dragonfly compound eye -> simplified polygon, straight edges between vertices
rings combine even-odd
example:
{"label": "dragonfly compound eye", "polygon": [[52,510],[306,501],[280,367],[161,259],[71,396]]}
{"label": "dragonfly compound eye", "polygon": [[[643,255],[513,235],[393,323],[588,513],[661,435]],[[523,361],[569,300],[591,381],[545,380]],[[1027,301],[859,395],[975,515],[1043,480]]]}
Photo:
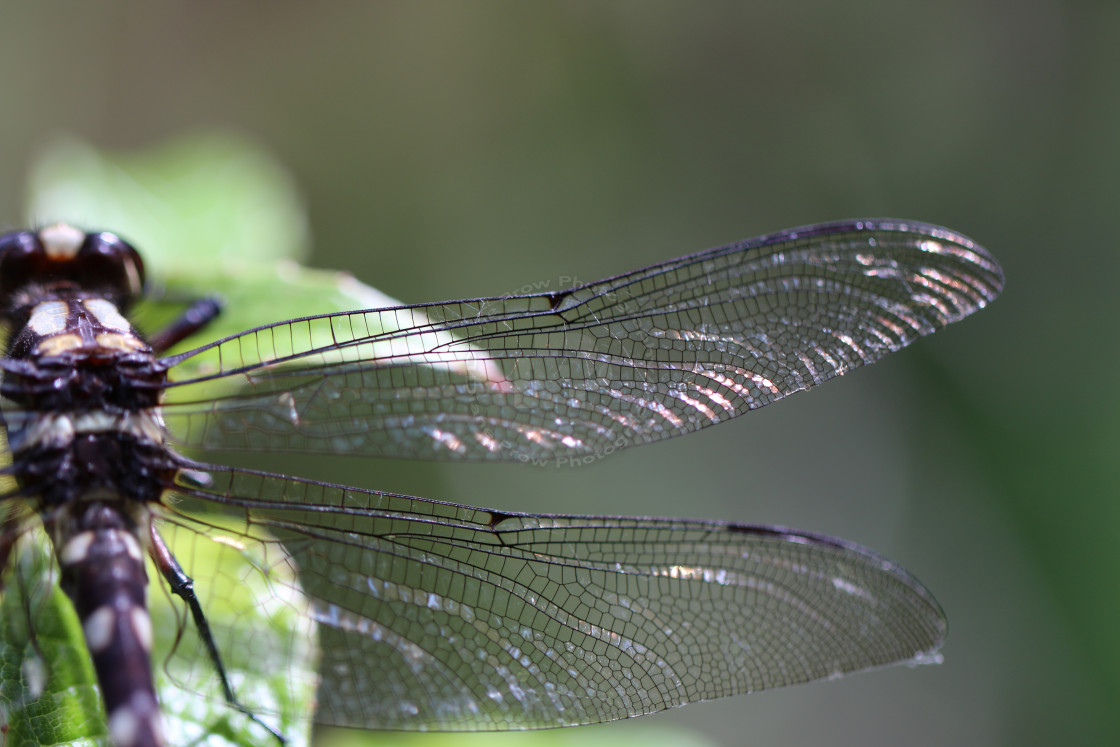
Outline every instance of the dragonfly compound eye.
{"label": "dragonfly compound eye", "polygon": [[88,234],[76,258],[92,280],[99,282],[100,286],[118,294],[122,304],[127,305],[141,295],[144,284],[144,266],[138,252],[128,243],[113,233],[102,232]]}
{"label": "dragonfly compound eye", "polygon": [[35,233],[28,231],[21,231],[0,236],[0,293],[6,302],[17,291],[26,285],[29,278],[34,277],[36,269],[40,263],[36,258],[43,252]]}

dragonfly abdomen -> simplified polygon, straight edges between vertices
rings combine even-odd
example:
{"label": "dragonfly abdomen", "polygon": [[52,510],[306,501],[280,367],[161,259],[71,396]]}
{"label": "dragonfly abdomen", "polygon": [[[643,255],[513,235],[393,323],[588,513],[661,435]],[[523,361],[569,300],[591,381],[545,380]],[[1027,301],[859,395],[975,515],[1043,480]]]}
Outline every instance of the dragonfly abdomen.
{"label": "dragonfly abdomen", "polygon": [[72,601],[81,622],[105,703],[111,741],[118,747],[156,747],[164,744],[162,725],[151,672],[152,626],[146,606],[146,576],[142,551],[136,527],[117,506],[108,502],[94,501],[78,507],[78,515],[54,532],[63,588]]}

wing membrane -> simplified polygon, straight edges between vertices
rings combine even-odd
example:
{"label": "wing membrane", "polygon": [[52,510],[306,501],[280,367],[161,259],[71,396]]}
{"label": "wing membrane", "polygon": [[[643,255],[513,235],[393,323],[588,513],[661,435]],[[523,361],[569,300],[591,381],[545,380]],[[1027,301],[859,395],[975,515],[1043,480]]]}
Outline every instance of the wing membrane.
{"label": "wing membrane", "polygon": [[175,382],[165,411],[177,439],[200,448],[343,453],[416,458],[529,461],[592,454],[687,433],[749,411],[873,361],[987,305],[1002,289],[1002,271],[989,253],[965,237],[928,224],[862,221],[809,226],[718,248],[557,293],[482,299],[325,315],[257,328],[172,359],[172,363],[201,355],[213,356],[212,373]]}
{"label": "wing membrane", "polygon": [[[273,536],[282,542],[319,626],[322,655],[318,720],[331,725],[395,729],[483,730],[550,727],[607,721],[656,711],[690,702],[794,684],[931,656],[945,636],[945,617],[929,593],[903,570],[868,550],[834,539],[780,528],[666,519],[512,514],[209,465],[205,487],[181,482],[179,512],[213,501],[244,516],[243,539]],[[292,574],[271,572],[270,583],[281,584]]]}

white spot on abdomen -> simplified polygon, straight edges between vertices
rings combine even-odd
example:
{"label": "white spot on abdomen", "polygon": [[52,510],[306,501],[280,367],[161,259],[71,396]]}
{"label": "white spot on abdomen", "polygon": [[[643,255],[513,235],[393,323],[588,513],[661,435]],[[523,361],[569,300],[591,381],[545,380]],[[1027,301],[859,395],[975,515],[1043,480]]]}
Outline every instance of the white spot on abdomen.
{"label": "white spot on abdomen", "polygon": [[90,546],[94,538],[94,532],[90,531],[86,531],[75,535],[65,544],[60,555],[60,561],[62,565],[72,565],[86,560]]}
{"label": "white spot on abdomen", "polygon": [[90,652],[96,654],[105,650],[112,642],[117,614],[111,606],[105,605],[94,611],[83,623],[83,629]]}
{"label": "white spot on abdomen", "polygon": [[146,725],[151,727],[156,744],[165,745],[165,738],[157,704],[148,693],[136,692],[130,697],[129,702],[116,708],[109,716],[109,731],[111,740],[116,747],[132,747],[139,740],[142,728]]}
{"label": "white spot on abdomen", "polygon": [[139,563],[143,560],[142,550],[138,541],[130,532],[124,531],[120,531],[119,535],[126,548],[127,554]]}
{"label": "white spot on abdomen", "polygon": [[152,630],[150,617],[145,609],[141,607],[133,607],[130,612],[130,618],[132,627],[138,641],[145,651],[150,651],[152,643]]}
{"label": "white spot on abdomen", "polygon": [[140,720],[131,705],[125,705],[116,709],[109,716],[108,722],[110,737],[115,747],[130,747],[135,744],[139,736]]}

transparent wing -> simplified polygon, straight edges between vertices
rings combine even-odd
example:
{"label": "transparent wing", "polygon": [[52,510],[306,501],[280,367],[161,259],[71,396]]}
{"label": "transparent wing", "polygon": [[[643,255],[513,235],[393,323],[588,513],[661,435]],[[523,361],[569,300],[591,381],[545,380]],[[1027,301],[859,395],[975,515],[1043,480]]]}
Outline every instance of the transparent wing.
{"label": "transparent wing", "polygon": [[[491,730],[564,726],[620,719],[697,701],[817,680],[894,663],[930,660],[944,639],[947,622],[933,597],[905,571],[872,552],[836,539],[780,528],[665,519],[510,514],[224,467],[206,466],[205,488],[181,480],[173,530],[194,510],[214,501],[239,517],[224,536],[207,527],[208,538],[226,548],[257,542],[272,544],[270,568],[262,571],[277,595],[293,595],[286,585],[296,567],[309,614],[318,624],[322,651],[318,722],[342,726],[392,729]],[[270,657],[269,651],[252,651],[255,638],[240,644],[239,657]],[[237,595],[247,586],[243,580],[218,587],[219,593]]]}
{"label": "transparent wing", "polygon": [[869,363],[987,305],[1002,289],[1002,271],[993,258],[971,240],[942,228],[918,223],[862,221],[807,226],[703,252],[562,292],[325,315],[258,328],[169,360],[170,364],[203,355],[212,356],[210,374],[174,382],[165,413],[179,442],[202,448],[345,453],[420,458],[526,461],[595,453],[683,434],[731,418]]}

